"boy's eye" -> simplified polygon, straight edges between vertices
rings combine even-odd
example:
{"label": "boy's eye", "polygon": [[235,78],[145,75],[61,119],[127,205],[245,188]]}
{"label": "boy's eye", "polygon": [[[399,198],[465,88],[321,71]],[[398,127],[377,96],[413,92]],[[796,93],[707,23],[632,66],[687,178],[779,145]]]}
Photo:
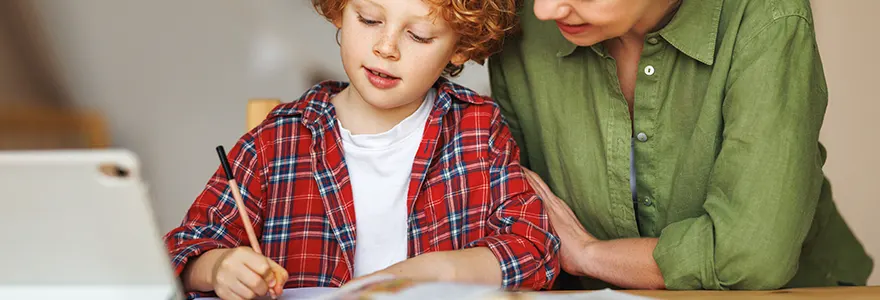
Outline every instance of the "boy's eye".
{"label": "boy's eye", "polygon": [[429,43],[434,39],[428,38],[424,38],[417,35],[411,32],[409,32],[410,35],[413,40],[419,43]]}
{"label": "boy's eye", "polygon": [[382,23],[379,21],[367,19],[360,15],[357,16],[357,17],[360,22],[366,25],[371,26],[376,25]]}

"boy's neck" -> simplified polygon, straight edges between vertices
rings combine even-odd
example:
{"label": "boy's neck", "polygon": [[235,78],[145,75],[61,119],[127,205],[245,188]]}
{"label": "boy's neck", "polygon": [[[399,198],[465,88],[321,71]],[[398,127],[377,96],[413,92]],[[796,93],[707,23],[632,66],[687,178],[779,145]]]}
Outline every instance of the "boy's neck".
{"label": "boy's neck", "polygon": [[[350,85],[331,99],[331,103],[335,106],[336,117],[345,128],[353,134],[376,134],[385,132],[391,129],[416,111],[424,101],[413,101],[405,105],[391,109],[383,109],[375,107],[364,101],[357,91]],[[424,96],[420,99],[423,100]]]}

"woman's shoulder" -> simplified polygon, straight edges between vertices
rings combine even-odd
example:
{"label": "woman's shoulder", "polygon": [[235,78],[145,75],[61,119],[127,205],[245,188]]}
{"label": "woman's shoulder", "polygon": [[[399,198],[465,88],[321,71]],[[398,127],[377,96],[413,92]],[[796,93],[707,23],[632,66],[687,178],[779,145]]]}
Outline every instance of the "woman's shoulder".
{"label": "woman's shoulder", "polygon": [[762,16],[770,20],[788,16],[801,16],[807,18],[812,18],[810,0],[724,0],[724,9],[728,9],[742,7],[745,14],[758,16]]}
{"label": "woman's shoulder", "polygon": [[763,30],[770,26],[778,20],[790,17],[796,17],[805,20],[808,24],[812,25],[813,21],[813,16],[809,0],[724,0],[721,12],[721,28],[736,26],[741,34],[746,34]]}

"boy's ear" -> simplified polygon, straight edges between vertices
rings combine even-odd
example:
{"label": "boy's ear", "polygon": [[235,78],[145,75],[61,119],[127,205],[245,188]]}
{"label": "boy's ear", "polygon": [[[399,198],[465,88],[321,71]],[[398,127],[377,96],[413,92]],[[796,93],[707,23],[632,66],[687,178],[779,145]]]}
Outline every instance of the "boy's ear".
{"label": "boy's ear", "polygon": [[455,65],[457,66],[461,66],[462,65],[468,61],[468,57],[463,54],[459,53],[456,53],[451,57],[450,62]]}

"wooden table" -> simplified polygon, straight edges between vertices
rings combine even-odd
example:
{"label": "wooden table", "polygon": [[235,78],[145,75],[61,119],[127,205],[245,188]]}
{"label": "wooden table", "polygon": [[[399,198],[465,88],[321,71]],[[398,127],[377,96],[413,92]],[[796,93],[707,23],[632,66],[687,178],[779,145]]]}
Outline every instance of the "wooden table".
{"label": "wooden table", "polygon": [[724,299],[828,299],[876,299],[880,300],[880,286],[870,286],[866,287],[843,287],[821,288],[805,288],[765,291],[660,291],[626,290],[621,292],[658,299],[711,299],[715,300]]}

